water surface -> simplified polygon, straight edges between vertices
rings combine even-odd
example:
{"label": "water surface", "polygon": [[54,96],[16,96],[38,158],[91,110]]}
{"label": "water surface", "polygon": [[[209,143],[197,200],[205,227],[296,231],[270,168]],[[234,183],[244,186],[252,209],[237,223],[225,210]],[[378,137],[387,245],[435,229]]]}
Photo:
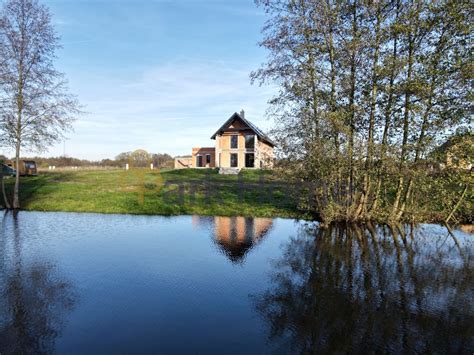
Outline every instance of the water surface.
{"label": "water surface", "polygon": [[198,353],[267,353],[402,352],[473,353],[474,298],[473,236],[434,225],[424,225],[394,230],[387,227],[349,228],[341,226],[321,230],[317,224],[293,220],[232,217],[158,217],[57,213],[21,212],[15,219],[10,213],[0,217],[0,353]]}

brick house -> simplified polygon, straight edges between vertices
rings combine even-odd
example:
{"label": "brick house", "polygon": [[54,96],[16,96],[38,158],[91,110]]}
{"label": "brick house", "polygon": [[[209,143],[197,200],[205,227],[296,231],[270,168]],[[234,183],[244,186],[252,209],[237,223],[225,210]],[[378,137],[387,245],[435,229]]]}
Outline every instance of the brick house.
{"label": "brick house", "polygon": [[239,113],[234,113],[210,138],[216,141],[215,147],[198,147],[192,148],[191,168],[218,168],[237,171],[243,168],[270,169],[273,167],[274,153],[275,143],[257,127],[245,118],[244,110]]}

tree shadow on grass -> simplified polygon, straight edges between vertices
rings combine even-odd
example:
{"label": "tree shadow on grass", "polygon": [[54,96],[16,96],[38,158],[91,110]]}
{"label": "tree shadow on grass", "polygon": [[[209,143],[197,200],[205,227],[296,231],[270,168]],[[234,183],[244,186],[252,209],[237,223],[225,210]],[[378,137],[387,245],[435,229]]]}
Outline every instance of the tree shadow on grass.
{"label": "tree shadow on grass", "polygon": [[[47,194],[47,187],[54,191],[54,185],[66,182],[73,181],[74,177],[73,173],[62,173],[44,173],[37,176],[26,176],[20,178],[20,204],[22,207],[26,206],[37,198],[39,194],[43,195]],[[12,177],[5,180],[6,191],[7,197],[12,204],[15,179],[16,178]]]}

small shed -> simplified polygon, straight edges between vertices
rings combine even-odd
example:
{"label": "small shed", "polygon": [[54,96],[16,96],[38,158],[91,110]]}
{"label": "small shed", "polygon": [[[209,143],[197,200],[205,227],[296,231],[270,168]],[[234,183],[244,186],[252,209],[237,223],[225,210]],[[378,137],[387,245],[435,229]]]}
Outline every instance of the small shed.
{"label": "small shed", "polygon": [[432,155],[445,166],[463,170],[469,170],[473,167],[474,161],[474,134],[469,132],[462,133],[451,136],[445,143],[435,149]]}
{"label": "small shed", "polygon": [[[36,176],[37,174],[37,165],[35,161],[31,160],[20,160],[19,173],[22,176]],[[11,168],[16,170],[16,163],[14,160],[9,162],[6,164]]]}

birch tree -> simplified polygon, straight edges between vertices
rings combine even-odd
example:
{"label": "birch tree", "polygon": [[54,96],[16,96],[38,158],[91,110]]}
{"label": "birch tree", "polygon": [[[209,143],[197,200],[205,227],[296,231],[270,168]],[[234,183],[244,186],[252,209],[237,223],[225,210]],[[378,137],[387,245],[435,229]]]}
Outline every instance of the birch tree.
{"label": "birch tree", "polygon": [[1,94],[5,105],[1,109],[2,124],[7,144],[15,151],[15,160],[17,169],[13,197],[13,209],[20,209],[20,170],[21,154],[24,149],[41,151],[60,139],[65,131],[71,128],[71,124],[75,116],[79,111],[76,99],[68,93],[64,75],[56,70],[54,66],[55,53],[59,46],[59,41],[51,22],[51,16],[47,8],[36,0],[9,0],[4,3],[0,15],[0,50],[4,63],[0,69],[0,74],[2,79]]}

